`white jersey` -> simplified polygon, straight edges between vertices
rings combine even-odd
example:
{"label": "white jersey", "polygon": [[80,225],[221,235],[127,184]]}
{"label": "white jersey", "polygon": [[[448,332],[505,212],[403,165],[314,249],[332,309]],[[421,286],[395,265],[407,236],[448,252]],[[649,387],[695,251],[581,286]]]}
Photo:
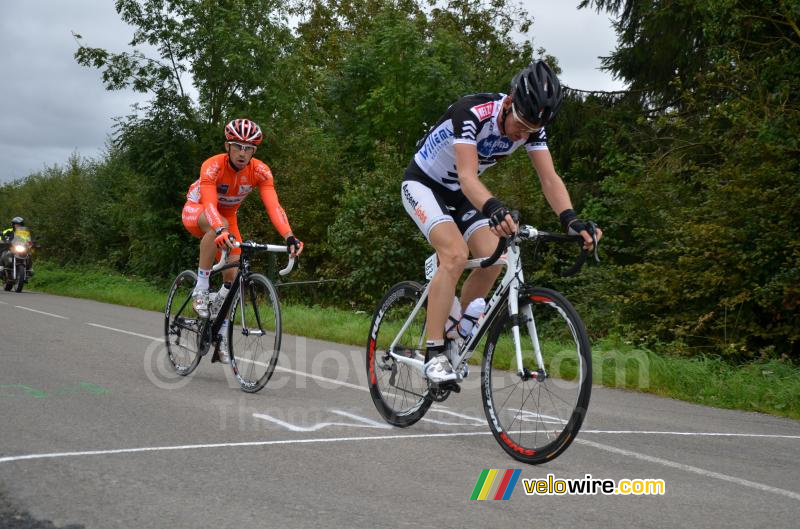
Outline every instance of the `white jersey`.
{"label": "white jersey", "polygon": [[527,139],[514,142],[499,132],[498,120],[502,114],[502,103],[506,94],[496,93],[483,93],[466,96],[453,103],[439,121],[418,144],[418,149],[413,160],[426,176],[450,190],[455,191],[460,189],[455,163],[455,155],[454,144],[468,144],[476,146],[478,153],[478,176],[524,144],[527,151],[548,149],[544,127],[537,133],[531,133]]}

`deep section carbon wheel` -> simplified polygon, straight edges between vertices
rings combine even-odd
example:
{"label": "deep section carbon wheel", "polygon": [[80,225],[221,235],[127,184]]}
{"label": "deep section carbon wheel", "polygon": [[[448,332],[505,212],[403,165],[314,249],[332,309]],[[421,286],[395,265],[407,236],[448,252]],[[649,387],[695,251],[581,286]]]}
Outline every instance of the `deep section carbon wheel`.
{"label": "deep section carbon wheel", "polygon": [[[511,319],[505,306],[492,323],[486,345],[482,368],[481,387],[485,413],[491,429],[496,439],[506,452],[519,461],[531,464],[539,464],[554,459],[571,444],[579,430],[587,411],[591,389],[591,355],[589,342],[583,323],[574,308],[561,294],[548,289],[525,287],[519,301],[519,318]],[[518,323],[522,356],[522,369],[518,369],[511,323]],[[544,363],[543,370],[536,360],[537,343]]]}
{"label": "deep section carbon wheel", "polygon": [[392,353],[424,361],[426,329],[426,302],[409,322],[409,317],[419,301],[424,288],[417,283],[408,281],[395,284],[380,302],[373,317],[367,344],[366,366],[371,397],[377,409],[388,423],[401,427],[409,426],[419,421],[431,406],[432,401],[428,393],[428,382],[415,367],[397,361],[390,353],[391,344],[398,338]]}

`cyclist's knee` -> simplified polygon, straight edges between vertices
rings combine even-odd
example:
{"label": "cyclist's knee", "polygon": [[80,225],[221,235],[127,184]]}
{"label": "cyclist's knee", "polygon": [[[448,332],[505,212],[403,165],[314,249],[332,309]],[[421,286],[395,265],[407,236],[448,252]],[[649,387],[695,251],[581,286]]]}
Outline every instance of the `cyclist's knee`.
{"label": "cyclist's knee", "polygon": [[437,253],[439,260],[439,267],[449,273],[457,276],[462,273],[466,265],[468,257],[468,250],[466,245],[454,245],[454,246],[438,250]]}

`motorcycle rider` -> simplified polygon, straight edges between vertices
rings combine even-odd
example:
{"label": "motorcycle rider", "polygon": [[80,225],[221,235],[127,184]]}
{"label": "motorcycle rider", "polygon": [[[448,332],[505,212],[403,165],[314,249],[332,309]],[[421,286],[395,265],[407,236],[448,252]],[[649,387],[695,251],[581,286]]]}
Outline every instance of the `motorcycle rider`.
{"label": "motorcycle rider", "polygon": [[[28,230],[24,227],[25,222],[23,218],[19,216],[15,216],[11,221],[11,227],[3,231],[1,239],[3,252],[0,258],[0,263],[5,264],[9,256],[10,246],[15,237],[17,230],[21,228]],[[33,277],[32,262],[32,257],[30,252],[25,256],[26,268],[26,283],[27,281],[27,277]]]}
{"label": "motorcycle rider", "polygon": [[11,220],[11,227],[3,231],[2,235],[2,239],[3,243],[9,244],[13,240],[14,234],[18,226],[24,226],[24,218],[17,216]]}

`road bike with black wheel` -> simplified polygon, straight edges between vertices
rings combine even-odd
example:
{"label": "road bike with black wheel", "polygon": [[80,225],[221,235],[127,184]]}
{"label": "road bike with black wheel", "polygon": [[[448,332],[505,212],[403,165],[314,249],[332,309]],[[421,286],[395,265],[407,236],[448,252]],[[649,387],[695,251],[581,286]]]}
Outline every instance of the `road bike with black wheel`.
{"label": "road bike with black wheel", "polygon": [[[235,245],[241,249],[240,261],[227,263],[227,251],[223,252],[219,262],[212,268],[211,279],[224,270],[237,267],[237,274],[229,290],[223,299],[210,299],[211,311],[210,318],[199,318],[192,306],[192,295],[198,276],[192,269],[181,272],[174,281],[168,296],[165,311],[165,340],[169,363],[178,375],[186,376],[193,372],[203,357],[213,349],[212,360],[219,358],[220,330],[226,317],[230,321],[227,332],[231,368],[242,390],[251,393],[261,390],[272,376],[279,356],[282,336],[280,303],[275,286],[266,276],[250,271],[251,257],[260,252],[287,253],[286,245],[261,244],[247,241]],[[283,276],[291,272],[296,258],[290,257],[288,265],[278,273]]]}
{"label": "road bike with black wheel", "polygon": [[[502,448],[516,460],[530,464],[546,463],[561,454],[575,439],[588,409],[592,379],[590,343],[582,319],[567,299],[557,291],[524,282],[520,243],[535,242],[537,251],[544,243],[584,244],[582,237],[542,232],[531,226],[520,226],[515,235],[501,241],[490,258],[469,260],[466,269],[503,265],[506,271],[467,340],[447,342],[448,354],[458,377],[457,381],[434,385],[424,376],[427,302],[431,280],[438,266],[435,253],[426,262],[426,284],[409,281],[398,283],[387,292],[374,313],[367,345],[366,366],[371,397],[380,414],[390,424],[406,428],[421,419],[434,402],[444,401],[452,392],[460,392],[460,383],[469,371],[469,361],[477,345],[487,336],[481,368],[480,386],[485,414],[493,435]],[[582,250],[575,263],[563,276],[578,273],[589,253]]]}

